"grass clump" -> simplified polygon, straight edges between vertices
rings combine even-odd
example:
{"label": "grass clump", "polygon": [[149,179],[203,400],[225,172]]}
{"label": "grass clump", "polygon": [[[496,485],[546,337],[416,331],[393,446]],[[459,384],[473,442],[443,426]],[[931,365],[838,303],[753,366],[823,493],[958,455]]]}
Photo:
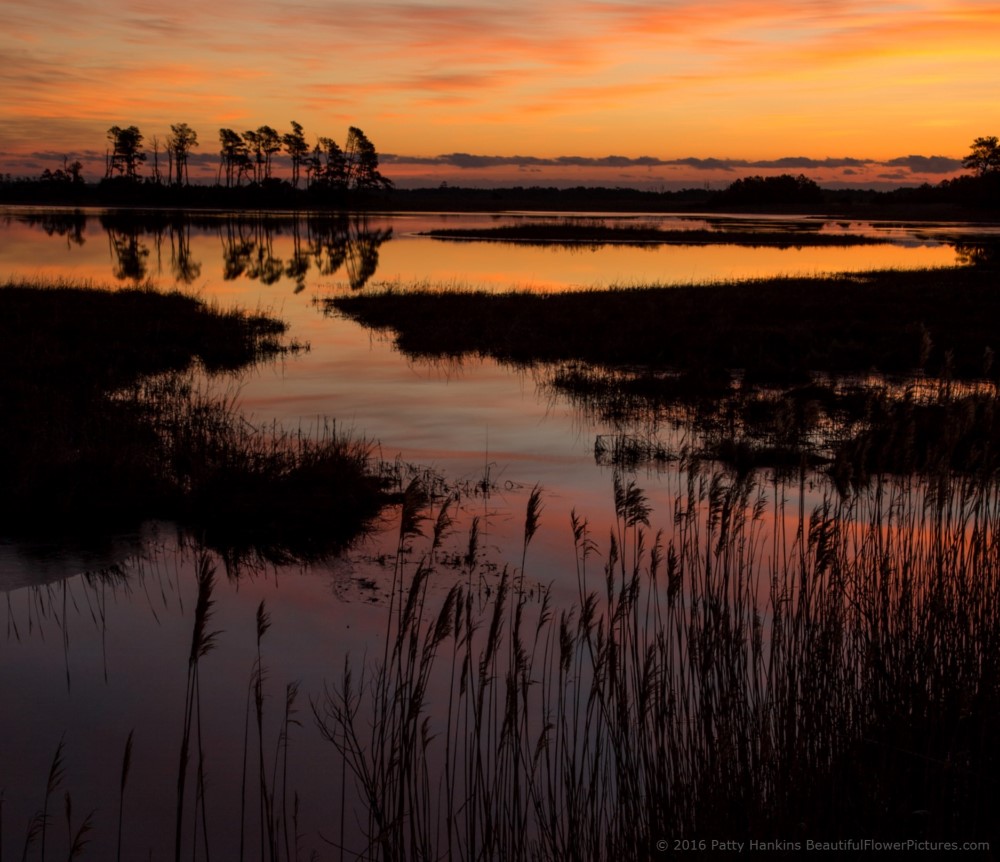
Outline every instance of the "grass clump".
{"label": "grass clump", "polygon": [[343,543],[378,511],[382,487],[368,469],[368,447],[329,428],[317,439],[249,425],[232,402],[198,393],[195,372],[231,372],[299,349],[285,340],[285,324],[267,314],[213,309],[191,296],[145,289],[110,290],[61,285],[9,283],[0,287],[0,400],[7,420],[0,429],[0,513],[9,531],[90,531],[131,525],[148,518],[173,519],[198,530],[212,547],[243,554],[253,548],[273,557],[321,554]]}

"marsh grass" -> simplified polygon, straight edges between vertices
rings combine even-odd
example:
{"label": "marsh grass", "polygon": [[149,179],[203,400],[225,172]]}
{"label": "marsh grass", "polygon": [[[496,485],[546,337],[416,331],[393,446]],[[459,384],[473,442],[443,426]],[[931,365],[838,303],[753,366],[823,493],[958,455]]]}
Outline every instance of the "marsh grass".
{"label": "marsh grass", "polygon": [[0,290],[0,400],[9,419],[0,430],[0,506],[7,531],[51,530],[57,521],[65,532],[107,530],[153,518],[176,520],[198,532],[203,542],[224,552],[233,562],[253,555],[275,560],[318,557],[344,545],[380,509],[383,488],[370,464],[369,447],[326,424],[313,435],[250,425],[230,398],[212,396],[194,383],[198,375],[234,372],[303,348],[284,337],[285,324],[267,314],[210,308],[192,296],[140,288],[116,291],[75,286],[7,283]]}
{"label": "marsh grass", "polygon": [[315,429],[288,431],[275,424],[259,426],[249,423],[232,404],[191,392],[186,381],[174,379],[155,381],[169,390],[179,385],[183,396],[162,398],[157,392],[150,401],[140,392],[134,402],[150,406],[149,424],[156,428],[159,437],[154,453],[162,459],[158,466],[167,483],[167,501],[172,503],[173,517],[194,531],[200,542],[221,552],[230,568],[257,560],[275,563],[317,560],[343,549],[365,530],[385,501],[385,482],[378,477],[370,445],[342,431],[330,420]]}
{"label": "marsh grass", "polygon": [[596,247],[606,244],[689,245],[712,245],[721,244],[757,247],[798,248],[808,246],[850,246],[876,244],[885,240],[859,234],[825,234],[804,230],[800,224],[793,230],[752,230],[729,227],[722,229],[663,229],[651,224],[631,224],[609,223],[599,219],[567,219],[551,221],[530,222],[485,228],[434,229],[421,235],[448,240],[483,240],[505,242],[523,242],[546,245],[584,245]]}
{"label": "marsh grass", "polygon": [[[202,709],[203,693],[210,697],[219,682],[206,658],[216,650],[223,633],[215,624],[218,585],[216,574],[221,558],[209,550],[181,542],[155,562],[143,555],[127,565],[79,576],[88,604],[72,602],[78,615],[85,616],[91,601],[99,601],[106,581],[118,600],[139,589],[138,581],[158,580],[161,611],[174,602],[183,615],[185,603],[173,590],[180,587],[165,570],[183,560],[195,587],[189,635],[181,647],[186,667],[183,702],[176,702],[180,733],[161,735],[159,724],[146,725],[146,743],[134,752],[135,730],[127,733],[112,791],[109,780],[102,803],[80,820],[74,817],[74,796],[66,789],[64,829],[58,831],[53,809],[61,791],[80,779],[67,764],[80,759],[80,749],[60,739],[47,770],[41,804],[33,811],[27,792],[16,797],[30,812],[16,860],[87,858],[92,835],[101,859],[143,858],[224,859],[244,858],[244,838],[258,827],[240,822],[239,858],[235,842],[236,824],[218,816],[220,809],[236,810],[225,803],[226,794],[241,794],[237,784],[230,780],[220,748],[216,715]],[[298,798],[292,786],[295,772],[290,768],[293,729],[301,724],[297,716],[298,683],[291,682],[284,686],[282,710],[276,737],[268,730],[265,703],[269,696],[261,643],[271,622],[262,601],[257,613],[257,641],[249,688],[253,699],[258,739],[252,747],[259,756],[254,783],[259,791],[262,816],[259,822],[261,855],[251,850],[249,858],[290,861],[299,858]],[[43,638],[42,618],[62,629],[66,618],[54,615],[58,586],[31,587],[26,628]],[[130,777],[136,765],[143,780],[156,785],[155,803],[142,814],[127,804]],[[146,758],[156,748],[171,750],[176,771],[149,773]],[[96,775],[90,773],[84,785],[92,802]],[[100,631],[102,623],[91,604],[89,608],[95,630]],[[153,599],[143,582],[142,587],[152,611]],[[136,830],[137,815],[148,831]],[[0,846],[0,859],[7,858],[4,851],[13,845]],[[246,719],[249,725],[251,709],[248,701]],[[100,758],[110,766],[111,756]],[[5,837],[0,819],[0,839]]]}
{"label": "marsh grass", "polygon": [[213,596],[215,569],[207,554],[202,554],[198,562],[197,571],[198,588],[191,647],[189,655],[185,694],[184,717],[178,768],[174,855],[176,862],[181,859],[184,816],[184,801],[193,736],[197,747],[196,790],[193,818],[194,823],[192,857],[196,857],[199,834],[198,819],[201,814],[201,834],[207,859],[209,852],[209,841],[205,797],[205,759],[201,715],[201,691],[199,670],[201,661],[214,647],[220,632],[207,630],[213,615],[214,600]]}
{"label": "marsh grass", "polygon": [[125,801],[125,793],[131,768],[134,733],[134,729],[129,732],[123,753],[119,790],[118,824],[117,829],[116,858],[117,862],[121,862],[122,854],[122,846],[124,823]]}
{"label": "marsh grass", "polygon": [[775,479],[772,486],[728,472],[692,470],[673,502],[673,529],[650,536],[648,501],[633,481],[616,478],[616,522],[598,564],[598,545],[582,517],[571,518],[579,599],[576,608],[555,610],[547,592],[532,601],[518,588],[519,574],[505,569],[486,605],[471,579],[452,588],[437,608],[426,602],[431,555],[405,566],[406,600],[393,614],[389,653],[381,661],[346,660],[341,677],[313,707],[321,731],[340,753],[357,786],[356,812],[366,839],[347,849],[363,859],[648,859],[661,839],[835,840],[844,836],[965,840],[996,838],[992,815],[1000,801],[1000,750],[990,729],[1000,709],[999,501],[995,484],[967,477],[922,484],[909,479],[887,480],[846,499],[829,487],[812,509],[805,508],[803,473],[797,505],[787,503],[794,486]]}
{"label": "marsh grass", "polygon": [[[549,573],[576,585],[576,603],[558,607],[550,590],[533,591],[532,544],[545,519],[545,493],[537,487],[528,494],[518,563],[483,577],[484,551],[473,519],[462,574],[440,566],[443,544],[456,531],[452,499],[431,501],[417,481],[403,496],[384,652],[344,658],[341,674],[310,703],[321,734],[342,755],[343,771],[329,769],[330,804],[321,833],[338,859],[628,859],[656,856],[656,842],[683,834],[695,840],[836,840],[846,835],[881,839],[997,840],[994,813],[1000,801],[1000,746],[993,731],[1000,708],[1000,499],[996,483],[981,476],[888,477],[845,495],[817,476],[741,475],[692,462],[677,472],[671,497],[655,511],[633,476],[614,474],[612,530],[600,537],[574,512],[567,527],[568,570]],[[201,666],[213,643],[214,557],[201,551],[196,558],[197,597],[190,645],[177,787],[180,857],[249,858],[291,860],[299,851],[298,801],[287,766],[298,688],[291,682],[267,732],[265,647],[271,618],[260,603],[245,709],[244,760],[260,822],[242,825],[239,843],[228,824],[210,819],[221,794],[241,795],[236,782],[219,782],[217,753],[200,728]],[[38,808],[25,833],[25,858],[40,858],[40,845],[64,779],[64,745],[59,742]],[[88,834],[68,809],[66,832],[49,834],[45,850],[63,855]],[[133,742],[128,734],[116,799],[120,843]]]}
{"label": "marsh grass", "polygon": [[1000,311],[1000,297],[991,268],[958,268],[920,271],[885,271],[814,278],[781,278],[701,285],[641,287],[545,294],[524,291],[501,294],[390,289],[382,292],[329,298],[328,307],[373,329],[393,331],[398,348],[411,356],[430,357],[485,355],[516,363],[580,361],[596,365],[641,366],[706,377],[741,368],[749,382],[794,383],[807,381],[811,373],[862,374],[872,371],[907,374],[919,369],[934,376],[947,372],[956,378],[995,376],[1000,369],[990,362],[997,339],[992,322]]}
{"label": "marsh grass", "polygon": [[[742,470],[828,466],[842,486],[864,482],[881,472],[994,471],[998,452],[996,335],[989,316],[1000,309],[992,266],[911,272],[890,271],[812,279],[778,279],[684,287],[655,287],[543,295],[524,292],[503,294],[390,289],[378,294],[330,299],[331,308],[376,330],[392,331],[398,347],[407,354],[433,360],[485,355],[519,367],[534,367],[544,389],[568,395],[583,411],[613,425],[622,437],[598,440],[596,455],[620,466],[690,457],[719,459]],[[687,428],[682,450],[658,434],[664,426]]]}
{"label": "marsh grass", "polygon": [[815,377],[811,382],[792,386],[746,386],[733,377],[716,384],[641,371],[597,368],[574,363],[552,367],[541,376],[543,386],[569,397],[583,414],[611,426],[613,432],[597,436],[594,458],[600,463],[625,467],[700,459],[721,461],[743,472],[764,468],[795,471],[803,465],[828,471],[842,488],[865,483],[884,473],[934,475],[951,471],[992,475],[1000,468],[1000,432],[997,384],[988,380],[966,382],[925,377],[894,380],[877,375],[847,378]]}

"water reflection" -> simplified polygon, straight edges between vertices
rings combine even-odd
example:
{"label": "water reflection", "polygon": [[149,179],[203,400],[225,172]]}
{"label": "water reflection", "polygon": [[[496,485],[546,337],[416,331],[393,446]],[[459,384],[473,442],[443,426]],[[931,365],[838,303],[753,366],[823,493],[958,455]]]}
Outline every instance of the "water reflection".
{"label": "water reflection", "polygon": [[1000,243],[994,242],[956,242],[955,249],[958,262],[962,265],[970,266],[995,268],[1000,260]]}
{"label": "water reflection", "polygon": [[996,455],[1000,428],[994,420],[998,392],[995,380],[955,381],[922,377],[893,379],[878,375],[838,377],[819,375],[807,383],[783,387],[740,384],[739,380],[716,382],[710,394],[704,390],[705,381],[572,364],[545,369],[543,386],[549,387],[553,398],[566,398],[590,421],[609,430],[596,437],[594,452],[598,465],[635,469],[646,464],[662,469],[699,460],[724,462],[745,475],[765,467],[786,474],[805,468],[829,476],[843,496],[885,474],[931,476],[959,474],[991,476],[1000,468]]}
{"label": "water reflection", "polygon": [[[97,221],[107,236],[114,279],[137,282],[168,271],[176,283],[189,286],[202,276],[203,264],[192,251],[192,234],[217,237],[221,247],[221,275],[225,282],[243,278],[270,286],[286,278],[295,284],[295,293],[304,290],[311,268],[318,276],[333,277],[343,270],[351,290],[361,290],[378,270],[380,247],[393,236],[393,228],[373,225],[364,214],[343,214],[284,219],[261,215],[191,216],[178,211],[139,213],[117,211],[101,213]],[[43,229],[48,235],[66,236],[69,243],[84,244],[88,217],[77,211],[23,216],[24,224]],[[170,263],[164,267],[165,251]]]}
{"label": "water reflection", "polygon": [[[563,222],[616,227],[643,225],[681,238],[677,244],[518,244],[498,246],[480,240],[444,246],[423,233],[430,230],[552,223],[553,214],[310,214],[135,211],[35,210],[8,208],[3,211],[0,230],[10,242],[0,255],[0,266],[17,273],[37,268],[40,257],[53,275],[76,276],[84,259],[96,281],[109,275],[121,282],[151,280],[159,286],[186,286],[205,282],[247,280],[267,287],[287,282],[298,294],[311,282],[336,278],[354,292],[378,280],[395,284],[434,283],[506,290],[512,287],[553,290],[622,284],[669,284],[891,268],[913,268],[977,264],[990,255],[995,239],[988,228],[941,225],[909,225],[785,218],[565,215]],[[710,232],[715,238],[709,244],[682,237],[689,231]],[[53,254],[45,239],[64,238],[66,255]],[[97,256],[104,243],[86,244],[99,236],[106,238],[110,268]],[[771,236],[763,245],[754,237]],[[787,243],[772,238],[787,236]]]}
{"label": "water reflection", "polygon": [[56,211],[49,211],[38,213],[28,213],[21,217],[26,225],[39,228],[49,236],[66,237],[68,247],[74,245],[82,246],[86,241],[84,236],[88,218],[81,210],[74,210],[70,212]]}
{"label": "water reflection", "polygon": [[101,216],[101,223],[108,235],[109,246],[114,262],[113,274],[116,279],[123,280],[141,281],[148,275],[146,262],[150,253],[147,244],[140,239],[140,232],[132,222],[126,222],[120,226],[106,216]]}
{"label": "water reflection", "polygon": [[[670,615],[648,644],[678,644],[674,655],[652,653],[653,710],[602,707],[595,717],[650,718],[602,738],[679,743],[663,755],[674,776],[676,805],[656,813],[656,828],[685,836],[707,809],[713,828],[735,811],[757,814],[754,837],[779,837],[825,816],[839,829],[879,835],[881,811],[926,812],[926,835],[980,834],[970,824],[989,822],[996,787],[988,779],[998,759],[988,718],[996,714],[997,536],[1000,521],[996,482],[949,478],[948,484],[927,484],[910,476],[835,489],[831,478],[797,469],[792,478],[762,473],[734,475],[692,460],[650,480],[648,513],[634,504],[616,568],[606,539],[589,556],[595,583],[637,573],[636,583],[666,591],[649,603],[623,606],[614,627],[642,618],[644,608]],[[90,576],[24,587],[26,577],[4,587],[8,629],[0,688],[17,696],[17,709],[0,711],[0,787],[8,787],[5,856],[24,847],[24,826],[41,806],[52,753],[66,733],[67,781],[80,813],[99,807],[90,850],[113,859],[124,741],[136,730],[125,823],[126,858],[165,858],[173,842],[184,689],[196,602],[196,552],[168,542]],[[574,509],[601,539],[613,529],[610,470],[594,469],[593,458],[577,456],[587,409],[560,414],[569,386],[549,413],[524,393],[524,378],[490,363],[426,376],[346,320],[319,318],[314,306],[289,301],[284,310],[311,339],[309,360],[290,365],[282,378],[247,384],[244,394],[258,406],[293,402],[299,416],[327,412],[352,418],[361,431],[380,436],[389,455],[408,445],[439,461],[474,463],[464,511],[455,516],[444,547],[432,548],[433,516],[411,537],[407,579],[422,558],[435,570],[422,581],[433,614],[462,577],[495,595],[505,564],[552,588],[559,615],[577,603],[577,560],[568,528]],[[355,788],[333,746],[321,739],[304,703],[325,705],[326,683],[336,682],[348,650],[356,657],[383,655],[386,614],[398,547],[392,534],[363,557],[304,574],[293,566],[217,583],[212,631],[224,632],[201,666],[207,781],[195,788],[200,755],[191,754],[184,839],[190,847],[199,800],[208,798],[200,833],[219,856],[237,856],[250,681],[262,663],[265,711],[262,734],[251,721],[251,776],[266,755],[273,812],[303,800],[295,823],[282,828],[302,837],[303,859],[311,848],[337,859],[326,838],[363,854],[364,800],[350,799],[344,819],[350,835],[330,812],[340,812],[341,788]],[[166,274],[183,283],[290,282],[300,291],[314,279],[343,278],[354,290],[397,269],[393,250],[412,255],[409,272],[440,265],[462,273],[465,259],[442,254],[397,226],[412,222],[372,217],[108,216],[105,221],[78,213],[26,215],[18,224],[37,234],[64,240],[77,259],[96,250],[98,273],[108,272],[95,225],[106,235],[115,271],[124,282]],[[870,417],[869,402],[847,402],[855,393],[816,386],[717,402],[719,414],[700,417],[732,439],[734,425],[758,417],[766,444],[810,442],[832,414]],[[596,758],[618,750],[610,744],[588,749],[534,726],[508,745],[506,761],[490,761],[505,730],[497,723],[450,750],[485,762],[561,767],[551,752],[592,753]],[[563,648],[563,631],[545,630],[540,641],[553,646],[530,656],[540,673],[522,677],[531,702],[511,700],[536,721],[566,692],[557,659]],[[485,779],[482,786],[449,784],[430,772],[411,798],[426,802],[424,786],[450,792],[440,810],[426,811],[447,839],[466,811],[495,823],[495,811],[476,806],[498,798]],[[449,688],[427,688],[407,737],[415,740],[425,715],[430,767],[459,724],[440,725]],[[509,248],[494,258],[474,243],[460,252],[509,286],[516,259],[566,268],[568,256],[550,249],[521,257]],[[528,552],[523,516],[527,491],[514,484],[546,484],[542,524]],[[504,717],[504,666],[480,688],[478,641],[467,665],[474,670],[469,692],[497,690],[501,708],[481,715]],[[264,827],[257,778],[251,778],[246,835],[256,846]],[[608,277],[600,261],[621,257],[578,254],[579,284]],[[282,723],[282,707],[291,681],[301,680],[300,724]],[[565,652],[574,663],[590,655],[569,615]],[[262,647],[255,641],[255,611],[265,599],[272,624]],[[514,462],[502,481],[511,499],[473,495]],[[600,775],[636,774],[630,762],[589,761]],[[67,856],[65,829],[50,832],[50,854]],[[502,786],[545,801],[547,788],[509,782]],[[287,798],[272,765],[291,757]],[[559,775],[554,787],[597,786],[579,776]],[[870,758],[859,782],[857,750],[891,753]],[[616,818],[614,793],[604,796],[612,809],[597,811],[599,825]],[[566,823],[561,799],[553,799],[548,822]],[[646,401],[633,407],[640,421],[657,420]],[[668,799],[662,786],[629,799]],[[971,799],[957,795],[967,785],[991,791]],[[579,404],[607,420],[597,397]],[[650,825],[621,817],[633,837]],[[897,435],[883,445],[891,453],[906,453]],[[400,763],[394,752],[375,750],[384,765]],[[991,256],[977,246],[968,252],[969,264]],[[519,655],[517,642],[505,642],[499,655]],[[24,260],[38,258],[38,246],[25,243]],[[371,736],[367,712],[358,713],[358,724]],[[955,257],[951,246],[935,246],[942,259]],[[910,399],[937,403],[937,390]],[[0,249],[4,265],[18,249]],[[861,799],[852,813],[842,799]]]}
{"label": "water reflection", "polygon": [[[561,822],[564,789],[640,770],[650,789],[646,797],[611,781],[576,813],[580,823],[628,822],[618,838],[640,859],[636,842],[694,827],[774,839],[794,828],[811,839],[843,827],[865,836],[911,828],[915,809],[928,838],[981,837],[999,795],[991,776],[1000,756],[990,722],[996,713],[997,529],[1000,506],[995,479],[953,478],[931,486],[900,477],[842,496],[820,478],[812,501],[805,500],[805,478],[745,477],[698,465],[671,474],[656,505],[631,479],[618,476],[612,524],[573,517],[574,534],[559,523],[561,556],[548,560],[529,536],[500,552],[458,508],[442,520],[443,500],[413,512],[425,529],[397,511],[391,531],[404,538],[353,580],[370,581],[382,604],[341,606],[330,590],[343,575],[272,568],[224,578],[222,561],[195,547],[169,542],[79,577],[6,593],[8,635],[0,681],[20,707],[0,712],[0,775],[8,789],[3,856],[18,852],[44,799],[53,749],[65,756],[57,793],[71,794],[81,812],[97,809],[89,850],[113,859],[124,792],[123,858],[166,858],[177,837],[178,779],[188,781],[179,835],[223,858],[236,858],[245,840],[272,846],[276,834],[332,860],[331,843],[374,859],[379,841],[392,842],[395,858],[448,858],[445,841],[477,817],[503,826],[476,839],[474,850],[513,840],[515,799],[538,799],[517,822],[534,847],[546,848],[546,823]],[[408,821],[423,811],[429,830],[376,829],[381,801],[393,801]],[[632,808],[635,798],[670,798],[682,800],[642,818]],[[562,858],[505,846],[502,852],[469,852],[468,857]],[[52,856],[66,856],[72,835],[52,826],[48,839]],[[389,604],[396,582],[414,583],[405,612]],[[119,780],[123,746],[135,736],[127,789]],[[550,577],[580,593],[556,606]],[[548,528],[554,497],[544,494],[541,525]],[[380,664],[388,620],[391,660]],[[804,794],[803,779],[826,791]],[[893,756],[857,757],[870,748]],[[212,634],[212,648],[190,656]]]}

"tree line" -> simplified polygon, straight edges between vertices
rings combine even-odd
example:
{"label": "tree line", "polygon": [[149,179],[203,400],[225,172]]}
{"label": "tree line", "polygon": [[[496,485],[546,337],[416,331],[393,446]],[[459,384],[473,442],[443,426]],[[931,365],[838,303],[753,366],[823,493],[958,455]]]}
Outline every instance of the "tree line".
{"label": "tree line", "polygon": [[[350,189],[391,189],[393,184],[379,173],[377,150],[361,130],[351,126],[343,147],[331,138],[320,137],[310,146],[301,125],[293,121],[290,131],[282,134],[267,126],[241,133],[220,128],[216,184],[188,184],[188,157],[199,144],[197,133],[184,122],[171,127],[166,139],[155,137],[148,148],[137,126],[109,128],[105,181],[91,186],[84,182],[82,163],[63,156],[62,166],[31,178],[0,174],[0,201],[105,205],[140,202],[150,205],[218,206],[221,194],[230,207],[282,206],[327,205],[345,202]],[[821,187],[806,176],[743,177],[724,189],[691,188],[674,191],[583,186],[567,189],[542,186],[482,189],[442,185],[435,188],[392,190],[394,205],[404,209],[587,209],[664,211],[790,206],[840,209],[933,206],[982,211],[1000,210],[1000,139],[996,136],[976,137],[962,163],[969,173],[931,184],[886,189]],[[275,178],[276,157],[281,154],[282,178]]]}
{"label": "tree line", "polygon": [[[291,185],[297,189],[304,176],[305,187],[335,190],[370,191],[391,188],[393,183],[379,172],[379,158],[376,148],[360,128],[350,126],[343,148],[330,137],[319,137],[313,147],[308,144],[302,125],[291,120],[291,130],[283,134],[267,124],[241,133],[227,127],[219,130],[219,160],[216,181],[219,186],[263,185],[277,181],[274,175],[275,157],[283,152],[289,157],[291,165]],[[198,133],[186,123],[173,124],[164,140],[154,136],[151,143],[152,160],[143,145],[145,138],[137,126],[113,126],[108,128],[105,179],[140,180],[140,166],[151,162],[151,174],[147,179],[157,184],[189,185],[188,163],[192,150],[200,145]]]}

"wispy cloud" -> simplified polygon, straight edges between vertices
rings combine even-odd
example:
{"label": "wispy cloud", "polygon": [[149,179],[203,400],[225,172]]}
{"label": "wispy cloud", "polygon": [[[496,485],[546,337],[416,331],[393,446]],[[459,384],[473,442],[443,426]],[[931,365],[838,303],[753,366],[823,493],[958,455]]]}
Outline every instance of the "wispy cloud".
{"label": "wispy cloud", "polygon": [[[712,0],[549,0],[476,0],[281,0],[176,0],[166,5],[158,0],[36,0],[6,5],[0,41],[0,128],[34,116],[36,134],[64,135],[74,119],[89,125],[91,147],[111,122],[131,122],[152,134],[181,119],[205,130],[231,123],[280,125],[295,117],[312,134],[333,134],[351,122],[363,126],[383,148],[401,152],[532,152],[556,159],[571,146],[596,164],[562,163],[564,167],[602,167],[602,152],[624,152],[631,160],[655,151],[661,160],[632,167],[684,167],[695,171],[761,169],[859,170],[864,164],[826,158],[830,152],[871,152],[884,160],[892,151],[954,152],[976,135],[996,132],[980,126],[995,105],[996,45],[1000,43],[1000,7],[992,0]],[[941,176],[952,170],[947,156],[926,156],[927,162],[891,166]],[[686,153],[732,152],[734,159],[686,158]],[[88,142],[63,138],[65,146],[87,146]],[[781,151],[807,155],[779,158]]]}
{"label": "wispy cloud", "polygon": [[619,185],[653,189],[693,187],[708,183],[719,188],[741,177],[756,174],[771,176],[784,173],[803,174],[823,185],[831,187],[885,187],[936,183],[961,171],[961,160],[940,156],[909,156],[886,160],[848,156],[821,158],[794,156],[758,160],[695,156],[672,158],[647,155],[637,156],[612,155],[597,157],[578,155],[546,156],[524,154],[512,155],[495,155],[454,152],[431,157],[390,153],[382,157],[384,172],[404,186],[428,185],[444,180],[458,184],[486,186],[530,183],[546,185]]}
{"label": "wispy cloud", "polygon": [[783,171],[831,170],[846,169],[856,174],[859,167],[890,167],[903,168],[914,173],[951,173],[961,169],[961,160],[942,156],[923,156],[913,155],[882,161],[872,159],[848,157],[818,159],[801,156],[794,156],[760,160],[688,157],[682,158],[661,158],[647,155],[635,157],[616,155],[593,157],[573,155],[546,157],[527,155],[481,155],[459,152],[429,157],[388,154],[381,156],[384,164],[407,165],[431,165],[470,169],[477,169],[504,166],[523,166],[607,168],[618,169],[632,167],[683,167],[699,171],[723,171],[730,172],[756,170]]}

